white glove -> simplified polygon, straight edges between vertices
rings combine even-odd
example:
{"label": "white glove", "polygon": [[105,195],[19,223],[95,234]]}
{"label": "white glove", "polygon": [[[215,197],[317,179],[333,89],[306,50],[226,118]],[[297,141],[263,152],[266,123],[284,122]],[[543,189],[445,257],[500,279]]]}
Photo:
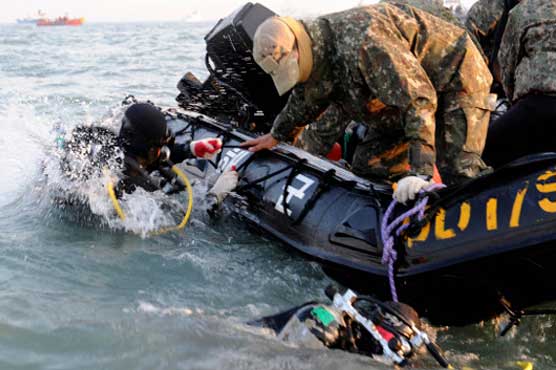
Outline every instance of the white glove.
{"label": "white glove", "polygon": [[216,196],[218,202],[221,203],[228,194],[236,188],[238,183],[239,177],[238,172],[233,169],[221,174],[211,189],[210,188],[209,194],[212,194]]}
{"label": "white glove", "polygon": [[211,160],[220,152],[222,147],[222,143],[221,139],[217,138],[208,138],[190,142],[190,149],[193,155],[200,158]]}
{"label": "white glove", "polygon": [[417,194],[425,187],[431,184],[433,180],[427,181],[420,177],[416,176],[407,176],[399,180],[397,184],[397,188],[393,194],[393,198],[398,202],[404,204],[409,200],[414,200]]}

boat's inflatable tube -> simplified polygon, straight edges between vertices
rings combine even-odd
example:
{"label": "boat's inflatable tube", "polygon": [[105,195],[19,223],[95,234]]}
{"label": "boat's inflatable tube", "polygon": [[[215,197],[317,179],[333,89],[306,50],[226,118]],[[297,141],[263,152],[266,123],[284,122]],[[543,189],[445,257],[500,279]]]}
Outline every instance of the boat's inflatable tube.
{"label": "boat's inflatable tube", "polygon": [[[400,299],[410,304],[434,322],[446,324],[464,324],[489,318],[501,312],[504,304],[522,308],[556,298],[556,290],[546,284],[556,278],[556,181],[556,153],[528,157],[458,188],[449,188],[440,192],[430,205],[430,221],[414,229],[413,237],[398,241],[398,260],[396,266],[396,281]],[[259,229],[323,264],[325,271],[338,281],[362,292],[372,291],[384,299],[390,299],[387,267],[381,264],[383,244],[380,234],[380,226],[384,212],[391,200],[391,186],[360,178],[333,163],[287,145],[280,145],[276,150],[251,153],[236,146],[250,136],[234,129],[233,125],[217,121],[201,114],[177,109],[166,109],[170,126],[181,135],[181,140],[197,139],[216,135],[223,139],[225,148],[215,163],[220,172],[236,165],[242,178],[235,197],[230,197],[234,211]],[[200,165],[196,175],[205,175],[213,166]]]}

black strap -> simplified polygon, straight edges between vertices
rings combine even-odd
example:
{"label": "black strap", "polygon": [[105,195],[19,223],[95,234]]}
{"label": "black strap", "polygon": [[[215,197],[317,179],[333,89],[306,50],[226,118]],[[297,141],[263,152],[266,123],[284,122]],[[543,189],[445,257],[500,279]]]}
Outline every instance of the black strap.
{"label": "black strap", "polygon": [[260,183],[265,181],[286,171],[292,169],[295,165],[296,164],[291,164],[271,173],[264,176],[258,179],[248,182],[241,186],[237,187],[236,191],[240,191],[248,189],[253,186]]}
{"label": "black strap", "polygon": [[320,196],[330,188],[330,182],[336,173],[335,169],[331,169],[319,176],[319,181],[316,189],[309,200],[306,203],[303,209],[299,215],[296,220],[293,221],[292,225],[297,225],[302,222],[310,210],[312,210]]}

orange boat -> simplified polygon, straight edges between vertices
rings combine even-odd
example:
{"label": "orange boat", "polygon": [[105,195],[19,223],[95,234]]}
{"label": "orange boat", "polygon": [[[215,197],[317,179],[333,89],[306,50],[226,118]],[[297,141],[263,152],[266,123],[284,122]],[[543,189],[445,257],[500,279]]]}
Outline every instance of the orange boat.
{"label": "orange boat", "polygon": [[62,17],[59,17],[53,20],[44,18],[37,21],[37,26],[78,26],[82,25],[85,21],[85,18],[70,18],[66,16]]}

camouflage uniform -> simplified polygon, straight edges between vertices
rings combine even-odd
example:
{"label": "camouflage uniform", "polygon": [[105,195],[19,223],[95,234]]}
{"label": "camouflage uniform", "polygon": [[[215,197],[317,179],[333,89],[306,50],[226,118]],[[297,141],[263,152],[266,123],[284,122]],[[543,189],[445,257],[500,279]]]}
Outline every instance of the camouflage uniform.
{"label": "camouflage uniform", "polygon": [[496,28],[501,20],[505,9],[505,0],[478,0],[471,8],[468,13],[465,25],[467,29],[479,42],[483,52],[484,52],[489,61],[494,50]]}
{"label": "camouflage uniform", "polygon": [[273,137],[281,141],[289,139],[297,126],[313,121],[323,113],[327,118],[326,124],[337,125],[348,118],[366,124],[369,129],[366,136],[356,149],[353,162],[353,171],[360,176],[395,179],[410,173],[432,176],[435,162],[435,148],[439,149],[438,163],[443,175],[453,181],[463,177],[472,177],[485,167],[480,157],[484,144],[492,100],[489,91],[492,79],[481,55],[465,31],[421,10],[403,5],[378,4],[324,16],[304,24],[313,42],[314,67],[309,81],[294,88],[286,106],[276,119],[271,133]]}
{"label": "camouflage uniform", "polygon": [[442,0],[381,0],[382,3],[389,3],[393,5],[403,5],[408,5],[425,11],[448,22],[458,26],[463,27],[464,26],[457,17],[453,14],[451,10],[445,7]]}
{"label": "camouflage uniform", "polygon": [[522,0],[519,6],[515,7],[510,13],[500,48],[498,62],[500,66],[502,83],[507,95],[513,102],[529,94],[556,95],[556,3],[551,0]]}
{"label": "camouflage uniform", "polygon": [[[344,134],[345,129],[349,123],[347,116],[345,119],[340,118],[341,112],[337,107],[330,107],[315,121],[308,124],[300,133],[295,142],[296,146],[313,154],[325,156],[331,149],[334,143],[341,140]],[[403,9],[406,4],[428,12],[448,22],[463,28],[466,28],[455,15],[447,8],[443,4],[443,0],[382,0],[381,2],[399,6]],[[477,40],[473,39],[476,45],[480,46]]]}

